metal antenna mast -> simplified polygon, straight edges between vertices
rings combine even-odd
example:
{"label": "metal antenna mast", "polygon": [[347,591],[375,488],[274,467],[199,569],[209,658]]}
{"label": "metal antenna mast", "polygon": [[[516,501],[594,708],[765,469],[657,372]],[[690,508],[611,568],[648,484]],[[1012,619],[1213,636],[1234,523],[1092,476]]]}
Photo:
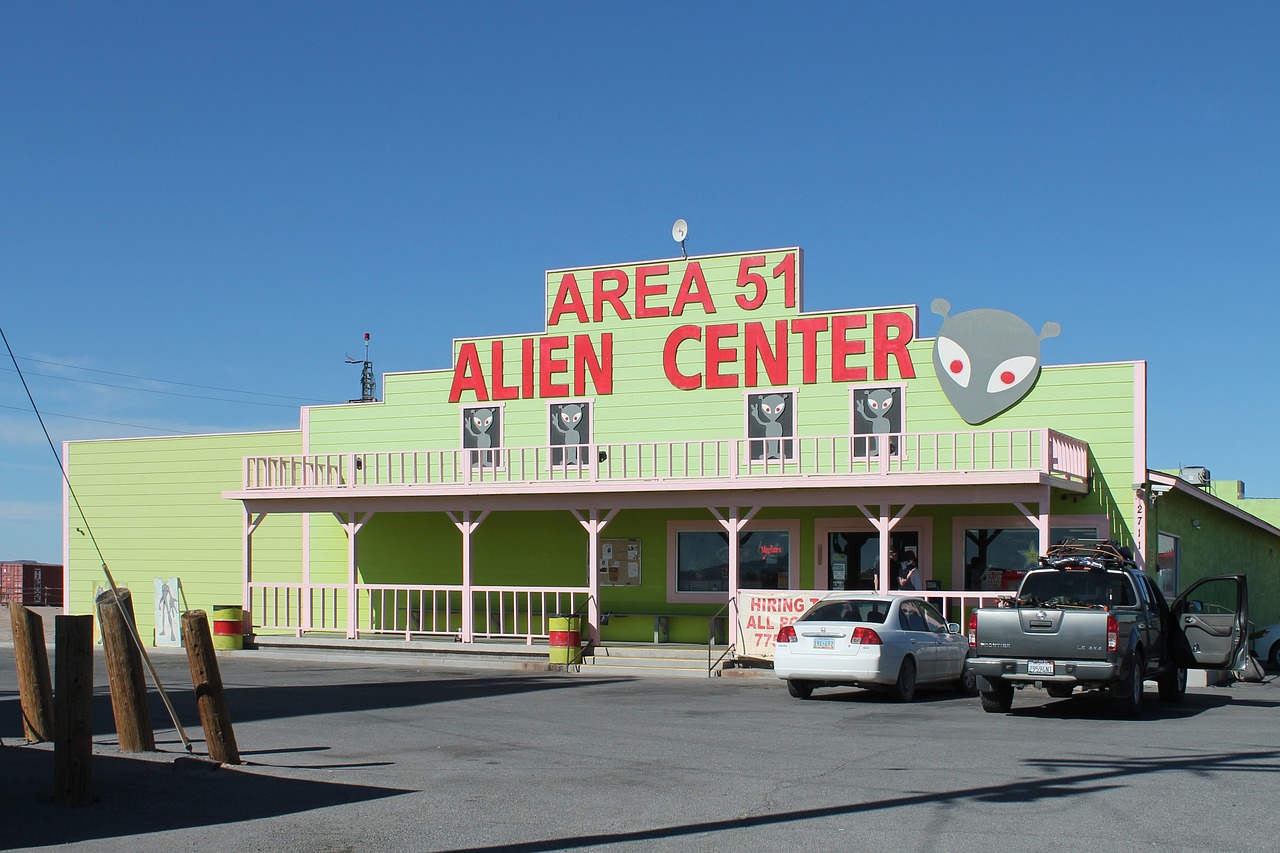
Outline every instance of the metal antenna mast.
{"label": "metal antenna mast", "polygon": [[365,352],[365,358],[361,360],[346,356],[346,364],[362,364],[361,385],[361,397],[357,400],[349,400],[349,402],[376,402],[376,382],[372,363],[369,359],[370,334],[366,332],[364,336]]}

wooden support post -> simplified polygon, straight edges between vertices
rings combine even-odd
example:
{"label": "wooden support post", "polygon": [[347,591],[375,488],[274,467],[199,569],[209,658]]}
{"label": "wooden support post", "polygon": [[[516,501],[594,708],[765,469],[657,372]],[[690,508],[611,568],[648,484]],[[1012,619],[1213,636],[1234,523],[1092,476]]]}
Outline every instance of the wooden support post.
{"label": "wooden support post", "polygon": [[113,590],[105,590],[97,596],[95,602],[102,634],[114,718],[121,752],[128,753],[155,751],[156,745],[148,708],[146,683],[141,651],[133,640],[136,622],[130,591],[126,588],[118,587],[120,599],[118,605]]}
{"label": "wooden support post", "polygon": [[14,601],[9,603],[19,686],[20,706],[23,719],[25,739],[31,743],[52,741],[54,736],[52,686],[42,616]]}
{"label": "wooden support post", "polygon": [[56,615],[55,620],[55,675],[56,681],[54,722],[54,801],[73,806],[89,805],[92,799],[91,769],[92,743],[93,653],[93,616]]}
{"label": "wooden support post", "polygon": [[182,637],[187,654],[200,717],[210,758],[223,764],[240,764],[241,762],[227,706],[207,616],[201,609],[182,613]]}

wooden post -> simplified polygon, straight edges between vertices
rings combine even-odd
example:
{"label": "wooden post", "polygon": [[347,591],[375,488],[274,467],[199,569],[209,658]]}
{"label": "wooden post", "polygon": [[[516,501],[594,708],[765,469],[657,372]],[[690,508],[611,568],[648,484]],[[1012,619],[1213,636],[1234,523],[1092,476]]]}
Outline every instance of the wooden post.
{"label": "wooden post", "polygon": [[92,743],[93,653],[93,617],[57,615],[55,619],[56,699],[54,718],[54,801],[75,806],[88,805],[92,799],[91,769]]}
{"label": "wooden post", "polygon": [[187,654],[200,717],[210,758],[223,764],[237,764],[241,763],[227,706],[207,616],[201,609],[182,613],[182,638]]}
{"label": "wooden post", "polygon": [[16,602],[9,603],[19,685],[20,705],[23,721],[25,739],[31,743],[52,741],[54,736],[52,686],[42,616]]}
{"label": "wooden post", "polygon": [[133,640],[136,621],[130,591],[120,586],[118,590],[120,598],[119,605],[112,590],[105,590],[97,596],[95,601],[102,634],[114,718],[121,752],[128,753],[155,751],[156,745],[148,708],[146,683],[141,651]]}

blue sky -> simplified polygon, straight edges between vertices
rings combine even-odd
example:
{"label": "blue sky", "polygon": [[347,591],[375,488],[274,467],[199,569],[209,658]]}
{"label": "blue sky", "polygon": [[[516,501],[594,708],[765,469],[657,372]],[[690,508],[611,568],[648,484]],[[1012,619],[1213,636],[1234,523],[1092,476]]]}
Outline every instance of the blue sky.
{"label": "blue sky", "polygon": [[[805,3],[107,3],[5,2],[0,5],[0,320],[56,443],[69,439],[296,427],[299,405],[357,398],[363,333],[371,332],[374,370],[384,372],[448,367],[452,337],[541,331],[544,269],[672,256],[671,222],[687,219],[691,255],[795,245],[805,248],[806,309],[920,304],[922,337],[938,331],[930,301],[1010,310],[1035,327],[1056,320],[1063,336],[1044,345],[1046,363],[1147,359],[1152,466],[1206,465],[1217,479],[1245,479],[1250,496],[1280,496],[1280,466],[1272,445],[1277,394],[1269,373],[1280,279],[1280,5],[1257,3]],[[0,559],[61,560],[59,472],[6,353],[0,376]]]}

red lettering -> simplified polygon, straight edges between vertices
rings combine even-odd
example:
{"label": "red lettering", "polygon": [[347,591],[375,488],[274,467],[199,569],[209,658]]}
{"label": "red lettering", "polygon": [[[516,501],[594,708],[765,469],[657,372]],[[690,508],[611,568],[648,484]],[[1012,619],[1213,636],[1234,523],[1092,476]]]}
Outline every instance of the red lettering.
{"label": "red lettering", "polygon": [[524,338],[521,343],[521,392],[523,398],[530,399],[534,397],[534,350],[535,342],[533,338]]}
{"label": "red lettering", "polygon": [[707,315],[717,313],[699,261],[689,262],[675,300],[672,316],[681,316],[686,304],[693,302],[700,304]]}
{"label": "red lettering", "polygon": [[507,386],[503,384],[504,356],[503,340],[494,340],[491,345],[491,357],[492,391],[494,400],[507,400],[518,399],[520,389],[516,386]]}
{"label": "red lettering", "polygon": [[463,391],[471,391],[475,393],[477,401],[484,402],[489,399],[484,380],[483,372],[474,343],[467,342],[461,345],[455,366],[449,400],[451,403],[460,401]]}
{"label": "red lettering", "polygon": [[749,286],[754,288],[754,295],[748,298],[745,293],[741,293],[736,296],[736,300],[739,306],[746,310],[754,310],[758,308],[764,303],[767,293],[767,284],[764,277],[754,270],[765,265],[765,256],[748,256],[740,260],[739,272],[736,284],[738,288],[744,288]]}
{"label": "red lettering", "polygon": [[702,373],[687,375],[681,373],[677,364],[677,357],[680,344],[688,340],[701,341],[701,328],[691,325],[685,325],[677,328],[668,335],[663,350],[663,365],[665,374],[669,382],[676,388],[680,390],[694,390],[702,387]]}
{"label": "red lettering", "polygon": [[[618,319],[629,320],[631,316],[622,300],[629,288],[629,283],[627,275],[624,270],[597,270],[593,276],[593,318],[596,323],[603,321],[603,308],[605,303],[611,304]],[[611,289],[605,289],[605,282],[614,282],[618,287]]]}
{"label": "red lettering", "polygon": [[721,347],[721,340],[734,339],[738,336],[739,327],[735,324],[717,324],[706,326],[705,352],[706,356],[706,385],[707,389],[738,387],[739,377],[735,375],[725,375],[721,373],[721,366],[736,360],[738,352],[735,348]]}
{"label": "red lettering", "polygon": [[758,380],[758,365],[763,365],[770,383],[774,385],[786,385],[788,380],[788,349],[787,320],[778,320],[775,324],[774,339],[776,343],[776,349],[770,348],[768,338],[762,323],[750,322],[746,324],[744,338],[745,380],[747,387],[756,387],[760,384]]}
{"label": "red lettering", "polygon": [[866,351],[866,343],[864,339],[848,341],[847,332],[852,329],[866,329],[867,319],[865,314],[838,315],[832,318],[832,382],[850,382],[865,381],[867,377],[866,367],[848,367],[848,358],[853,355],[863,355]]}
{"label": "red lettering", "polygon": [[539,390],[542,397],[569,396],[569,384],[555,384],[554,379],[557,374],[566,372],[568,367],[567,359],[554,357],[556,352],[568,348],[568,336],[545,336],[539,339]]}
{"label": "red lettering", "polygon": [[574,395],[581,396],[585,394],[586,374],[590,373],[594,387],[599,394],[606,395],[612,393],[612,333],[603,333],[601,337],[601,353],[597,356],[590,335],[581,334],[574,337],[573,355],[574,359]]}
{"label": "red lettering", "polygon": [[903,312],[887,312],[874,315],[874,376],[877,382],[889,379],[888,359],[892,356],[897,363],[899,376],[904,379],[915,378],[914,366],[907,347],[913,338],[913,325],[910,316]]}
{"label": "red lettering", "polygon": [[807,384],[813,384],[817,382],[817,337],[819,333],[828,330],[828,321],[827,317],[795,318],[791,323],[791,332],[800,334],[802,342],[802,383]]}
{"label": "red lettering", "polygon": [[784,277],[785,308],[795,308],[797,304],[797,259],[795,253],[787,253],[784,258],[772,271],[772,276],[776,280],[781,273]]}
{"label": "red lettering", "polygon": [[635,317],[639,319],[645,318],[666,317],[670,313],[668,307],[664,306],[649,307],[646,303],[650,297],[666,296],[667,288],[666,283],[649,283],[648,277],[659,275],[667,275],[669,271],[668,264],[638,267],[635,274],[636,287],[635,300]]}
{"label": "red lettering", "polygon": [[562,278],[558,291],[554,300],[552,310],[548,322],[548,326],[555,326],[559,321],[561,315],[565,313],[571,313],[583,324],[588,322],[586,309],[574,275],[567,272]]}

